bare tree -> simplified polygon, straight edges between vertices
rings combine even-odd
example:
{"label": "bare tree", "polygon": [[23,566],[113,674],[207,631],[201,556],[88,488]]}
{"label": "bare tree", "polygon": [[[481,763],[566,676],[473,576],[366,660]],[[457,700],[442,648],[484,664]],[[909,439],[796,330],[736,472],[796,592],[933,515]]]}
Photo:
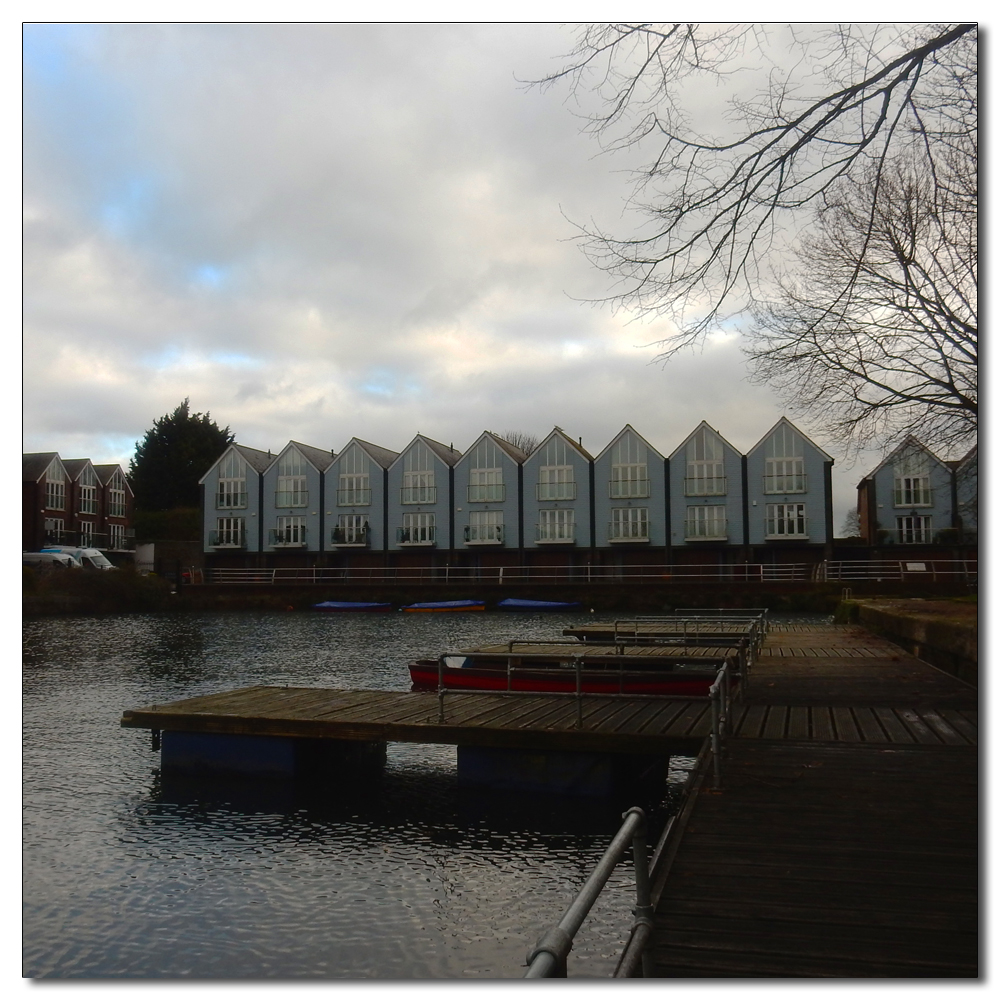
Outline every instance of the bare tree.
{"label": "bare tree", "polygon": [[841,532],[841,537],[848,538],[861,538],[861,525],[859,513],[857,507],[853,507],[846,513]]}
{"label": "bare tree", "polygon": [[538,446],[540,442],[537,436],[523,431],[517,431],[507,430],[497,436],[518,448],[527,456],[531,454]]}
{"label": "bare tree", "polygon": [[813,228],[802,237],[790,276],[780,279],[777,300],[755,308],[756,326],[749,350],[755,379],[775,386],[795,411],[818,419],[827,434],[860,446],[913,433],[931,447],[946,451],[967,448],[977,429],[977,243],[974,178],[957,169],[930,176],[924,158],[907,157],[871,167],[859,178],[845,178],[825,194]]}
{"label": "bare tree", "polygon": [[[634,236],[619,239],[595,226],[580,226],[582,244],[594,262],[620,280],[610,302],[674,321],[676,333],[662,343],[665,358],[700,339],[721,321],[758,303],[785,251],[795,248],[806,210],[846,180],[876,177],[872,196],[877,195],[881,168],[904,152],[923,161],[924,173],[943,189],[959,163],[976,163],[977,26],[970,24],[926,25],[845,24],[776,26],[614,23],[584,25],[563,68],[536,83],[542,87],[568,81],[573,96],[584,105],[594,91],[601,109],[585,116],[586,126],[609,149],[639,149],[647,162],[637,173],[630,203],[644,213],[647,224]],[[746,79],[759,85],[759,96],[731,98],[726,116],[710,116],[709,87],[720,93]],[[848,293],[853,277],[848,273],[840,296]]]}

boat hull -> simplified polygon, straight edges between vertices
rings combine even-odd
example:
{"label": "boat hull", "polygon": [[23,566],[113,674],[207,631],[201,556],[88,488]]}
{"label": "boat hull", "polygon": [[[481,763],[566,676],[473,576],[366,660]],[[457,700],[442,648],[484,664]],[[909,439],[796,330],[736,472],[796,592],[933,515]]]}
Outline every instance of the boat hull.
{"label": "boat hull", "polygon": [[313,610],[327,613],[332,612],[336,613],[347,612],[360,613],[388,612],[393,610],[393,605],[388,603],[366,602],[324,602],[313,606]]}

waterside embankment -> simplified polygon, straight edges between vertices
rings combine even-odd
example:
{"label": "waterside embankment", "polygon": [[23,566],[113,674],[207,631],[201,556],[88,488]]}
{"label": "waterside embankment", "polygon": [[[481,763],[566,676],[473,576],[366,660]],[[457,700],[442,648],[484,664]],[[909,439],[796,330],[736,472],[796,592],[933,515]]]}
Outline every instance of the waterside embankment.
{"label": "waterside embankment", "polygon": [[837,622],[855,622],[901,646],[913,655],[966,682],[978,686],[978,606],[976,601],[878,596],[841,602],[836,614]]}

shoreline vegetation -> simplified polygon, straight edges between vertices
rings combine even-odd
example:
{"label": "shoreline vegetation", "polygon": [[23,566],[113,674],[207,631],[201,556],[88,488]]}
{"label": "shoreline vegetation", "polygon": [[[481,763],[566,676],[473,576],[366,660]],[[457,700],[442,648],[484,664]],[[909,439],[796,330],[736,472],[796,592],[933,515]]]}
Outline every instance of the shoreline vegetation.
{"label": "shoreline vegetation", "polygon": [[[313,605],[325,600],[385,601],[399,606],[424,600],[454,600],[472,597],[486,601],[488,611],[505,597],[581,602],[584,609],[603,614],[646,615],[673,613],[677,608],[717,607],[766,607],[773,613],[789,612],[836,613],[844,593],[840,583],[798,583],[761,585],[731,584],[639,584],[626,587],[610,584],[549,587],[519,587],[515,595],[511,588],[469,583],[463,585],[344,587],[182,585],[179,589],[161,576],[139,574],[127,567],[113,572],[39,571],[23,567],[23,615],[32,616],[229,611],[310,611]],[[976,601],[965,586],[940,584],[933,588],[873,581],[853,584],[853,597],[883,597]]]}

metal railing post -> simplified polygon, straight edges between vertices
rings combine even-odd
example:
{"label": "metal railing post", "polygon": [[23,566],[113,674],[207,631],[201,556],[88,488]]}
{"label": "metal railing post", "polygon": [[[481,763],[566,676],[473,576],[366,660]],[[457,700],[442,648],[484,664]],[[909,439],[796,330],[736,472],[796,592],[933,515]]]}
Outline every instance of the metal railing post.
{"label": "metal railing post", "polygon": [[[641,809],[633,807],[623,814],[623,819],[634,813],[638,813],[642,821],[634,833],[632,846],[634,867],[636,880],[636,905],[632,912],[635,918],[632,927],[633,936],[641,927],[645,929],[646,936],[653,930],[654,909],[651,903],[651,890],[646,838],[647,828],[645,816]],[[652,956],[644,948],[641,959],[643,978],[652,977],[653,969]]]}
{"label": "metal railing post", "polygon": [[444,668],[444,656],[438,657],[438,689],[437,693],[438,699],[438,724],[443,723],[444,719],[444,700],[445,690],[443,678]]}
{"label": "metal railing post", "polygon": [[720,678],[718,677],[709,690],[710,698],[712,723],[711,728],[711,745],[713,760],[714,787],[717,789],[721,787],[721,761],[720,757],[721,749],[720,718],[720,697],[721,687]]}
{"label": "metal railing post", "polygon": [[582,701],[582,659],[580,655],[576,655],[574,659],[576,679],[576,691],[577,713],[576,728],[581,729],[583,724]]}

